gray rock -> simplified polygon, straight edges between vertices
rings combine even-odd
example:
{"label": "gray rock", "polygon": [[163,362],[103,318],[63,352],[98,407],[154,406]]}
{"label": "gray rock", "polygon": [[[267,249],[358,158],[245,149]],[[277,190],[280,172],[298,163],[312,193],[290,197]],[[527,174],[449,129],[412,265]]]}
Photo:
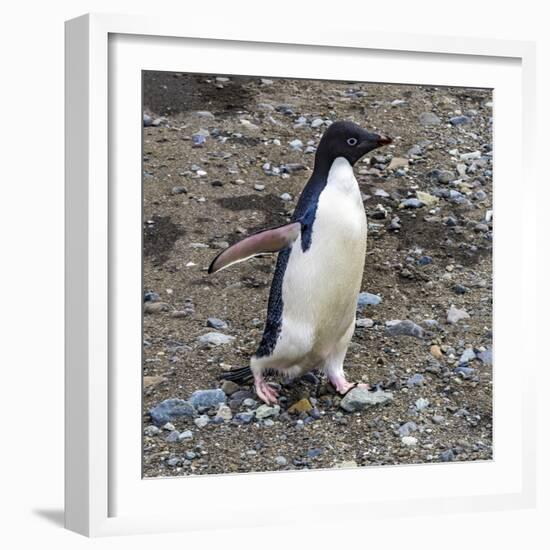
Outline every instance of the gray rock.
{"label": "gray rock", "polygon": [[380,296],[366,292],[361,292],[358,296],[357,308],[359,311],[363,310],[366,306],[377,305],[381,303],[382,299]]}
{"label": "gray rock", "polygon": [[364,388],[359,387],[355,387],[348,392],[340,402],[340,407],[349,412],[353,412],[360,411],[368,407],[383,405],[392,401],[394,397],[392,393],[379,390],[372,392]]}
{"label": "gray rock", "polygon": [[154,424],[158,426],[162,426],[167,423],[179,417],[193,417],[196,415],[196,411],[192,404],[184,400],[175,398],[173,399],[168,399],[160,403],[151,409],[149,413]]}
{"label": "gray rock", "polygon": [[171,443],[175,443],[179,441],[179,439],[180,433],[176,430],[173,431],[172,430],[166,438],[166,441]]}
{"label": "gray rock", "polygon": [[194,420],[195,425],[199,428],[204,428],[209,422],[209,417],[206,415],[202,415],[200,416]]}
{"label": "gray rock", "polygon": [[221,421],[226,422],[231,420],[233,415],[232,414],[230,407],[224,404],[221,404],[218,409],[216,413],[215,420],[220,419]]}
{"label": "gray rock", "polygon": [[235,337],[228,335],[216,332],[211,332],[200,336],[198,339],[199,343],[204,346],[215,346],[228,344],[230,342],[235,339]]}
{"label": "gray rock", "polygon": [[454,180],[455,178],[453,173],[449,171],[444,170],[439,172],[437,178],[438,182],[443,184],[447,184]]}
{"label": "gray rock", "polygon": [[187,193],[187,189],[185,187],[181,186],[174,186],[171,191],[173,195],[184,194],[186,194]]}
{"label": "gray rock", "polygon": [[455,324],[462,320],[470,318],[470,315],[464,310],[456,308],[453,304],[447,312],[447,322],[450,324]]}
{"label": "gray rock", "polygon": [[217,406],[226,403],[226,394],[220,389],[209,389],[207,390],[199,390],[194,392],[189,399],[189,403],[196,409],[204,409]]}
{"label": "gray rock", "polygon": [[257,401],[252,398],[248,397],[249,398],[245,398],[242,402],[242,405],[246,407],[254,407],[257,403]]}
{"label": "gray rock", "polygon": [[217,330],[224,330],[228,328],[228,326],[226,322],[220,319],[214,318],[213,319],[212,317],[207,319],[207,326],[213,328]]}
{"label": "gray rock", "polygon": [[224,380],[221,386],[222,391],[227,395],[229,396],[233,394],[239,390],[240,386],[234,382],[229,380]]}
{"label": "gray rock", "polygon": [[233,422],[237,423],[238,424],[247,424],[251,423],[254,417],[254,413],[252,412],[241,412],[236,414],[233,418]]}
{"label": "gray rock", "polygon": [[465,366],[462,365],[454,369],[454,373],[460,375],[463,379],[467,380],[471,380],[475,378],[476,377],[476,373],[475,369]]}
{"label": "gray rock", "polygon": [[437,125],[441,123],[441,122],[440,118],[434,113],[430,112],[424,112],[419,115],[418,119],[421,125],[428,126]]}
{"label": "gray rock", "polygon": [[459,361],[460,364],[466,364],[477,356],[472,348],[468,348],[466,349],[465,349],[460,358]]}
{"label": "gray rock", "polygon": [[439,455],[439,460],[443,462],[446,462],[453,461],[455,456],[453,451],[454,450],[451,449],[444,451]]}
{"label": "gray rock", "polygon": [[418,145],[413,145],[407,152],[407,156],[421,156],[423,151],[421,147]]}
{"label": "gray rock", "polygon": [[372,319],[366,318],[360,318],[356,320],[356,327],[359,328],[370,328],[374,326],[374,322]]}
{"label": "gray rock", "polygon": [[157,426],[153,425],[150,425],[144,428],[144,435],[150,437],[152,437],[157,435],[162,432],[161,431]]}
{"label": "gray rock", "polygon": [[415,373],[414,375],[410,377],[407,381],[407,385],[411,387],[415,386],[419,386],[423,384],[425,381],[425,379],[423,375],[419,373]]}
{"label": "gray rock", "polygon": [[176,467],[181,465],[182,463],[182,459],[179,457],[171,457],[173,458],[169,458],[166,462],[168,466],[172,467]]}
{"label": "gray rock", "polygon": [[427,399],[423,398],[416,399],[415,406],[418,411],[421,411],[425,409],[429,406],[429,402]]}
{"label": "gray rock", "polygon": [[324,121],[320,118],[315,118],[311,123],[311,127],[313,128],[317,128],[323,125]]}
{"label": "gray rock", "polygon": [[456,116],[449,119],[449,122],[454,126],[462,125],[464,124],[468,124],[472,121],[469,117],[462,115],[458,116]]}
{"label": "gray rock", "polygon": [[298,139],[295,139],[289,142],[289,146],[294,150],[301,150],[302,146],[303,148],[303,143],[302,141]]}
{"label": "gray rock", "polygon": [[487,350],[482,351],[477,354],[477,358],[483,362],[483,364],[488,365],[492,365],[493,360],[492,353],[492,348],[488,348]]}
{"label": "gray rock", "polygon": [[423,338],[425,333],[424,329],[415,323],[409,320],[394,320],[386,322],[386,333],[391,336],[409,336],[417,338]]}
{"label": "gray rock", "polygon": [[407,208],[411,209],[420,208],[424,206],[423,202],[416,198],[409,198],[401,201],[400,206],[402,208]]}
{"label": "gray rock", "polygon": [[400,426],[398,432],[399,430],[399,435],[402,437],[408,436],[413,432],[417,430],[418,428],[415,422],[409,421]]}
{"label": "gray rock", "polygon": [[407,446],[415,446],[418,442],[417,438],[416,438],[412,436],[403,436],[401,440],[404,445]]}
{"label": "gray rock", "polygon": [[257,419],[261,420],[269,417],[278,415],[280,408],[278,405],[271,407],[265,404],[258,407],[255,411],[255,415]]}
{"label": "gray rock", "polygon": [[433,423],[438,425],[443,423],[445,419],[443,416],[439,415],[435,415],[432,417],[432,421]]}
{"label": "gray rock", "polygon": [[194,438],[193,437],[193,432],[190,430],[186,430],[186,431],[179,433],[179,435],[178,440],[181,441]]}
{"label": "gray rock", "polygon": [[193,114],[196,116],[200,118],[210,119],[214,119],[215,118],[214,114],[209,111],[197,111]]}
{"label": "gray rock", "polygon": [[280,197],[282,201],[288,202],[292,200],[292,196],[288,193],[284,192],[286,193],[281,194]]}
{"label": "gray rock", "polygon": [[280,456],[275,457],[275,463],[279,466],[286,466],[288,462],[287,463],[287,459],[283,456],[282,456],[278,455]]}

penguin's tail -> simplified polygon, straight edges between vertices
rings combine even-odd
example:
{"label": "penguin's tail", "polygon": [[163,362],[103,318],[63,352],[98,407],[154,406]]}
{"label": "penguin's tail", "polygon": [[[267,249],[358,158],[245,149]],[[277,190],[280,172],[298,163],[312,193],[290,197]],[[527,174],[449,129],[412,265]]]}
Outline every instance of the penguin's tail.
{"label": "penguin's tail", "polygon": [[220,379],[227,380],[237,383],[240,385],[245,384],[253,380],[253,375],[251,370],[249,366],[241,367],[242,368],[233,369],[220,375]]}

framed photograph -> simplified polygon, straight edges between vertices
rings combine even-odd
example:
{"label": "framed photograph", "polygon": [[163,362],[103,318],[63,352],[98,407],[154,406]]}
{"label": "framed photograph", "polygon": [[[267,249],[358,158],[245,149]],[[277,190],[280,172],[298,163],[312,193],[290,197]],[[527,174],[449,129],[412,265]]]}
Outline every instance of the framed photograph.
{"label": "framed photograph", "polygon": [[529,235],[528,205],[508,190],[535,185],[529,175],[533,123],[534,45],[522,42],[333,31],[295,36],[289,31],[239,33],[151,18],[87,15],[66,23],[66,339],[66,528],[91,536],[292,523],[297,513],[308,522],[403,514],[530,507],[535,499],[534,358],[525,338],[533,296],[536,251]]}

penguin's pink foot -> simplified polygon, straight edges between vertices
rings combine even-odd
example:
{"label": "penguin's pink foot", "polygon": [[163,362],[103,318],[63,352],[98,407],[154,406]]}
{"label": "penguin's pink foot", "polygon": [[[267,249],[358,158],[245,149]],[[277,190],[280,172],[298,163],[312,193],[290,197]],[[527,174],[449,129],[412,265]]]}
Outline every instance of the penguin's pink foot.
{"label": "penguin's pink foot", "polygon": [[329,373],[329,380],[336,390],[340,395],[344,395],[350,391],[353,387],[363,388],[369,391],[370,387],[368,384],[360,383],[352,383],[346,380],[345,376],[339,375],[331,376]]}
{"label": "penguin's pink foot", "polygon": [[277,404],[278,400],[278,392],[265,381],[261,376],[255,375],[254,377],[255,383],[254,385],[256,393],[261,400],[265,403],[269,405]]}

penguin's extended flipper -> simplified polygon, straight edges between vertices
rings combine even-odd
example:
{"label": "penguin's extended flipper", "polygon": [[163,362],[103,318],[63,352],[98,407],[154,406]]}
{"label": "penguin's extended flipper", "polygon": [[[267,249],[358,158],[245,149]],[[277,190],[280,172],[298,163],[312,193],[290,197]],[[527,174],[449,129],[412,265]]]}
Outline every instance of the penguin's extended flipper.
{"label": "penguin's extended flipper", "polygon": [[292,244],[300,234],[301,228],[301,222],[293,222],[275,228],[264,230],[247,237],[224,250],[214,258],[208,269],[210,275],[235,263],[243,261],[260,254],[278,252],[286,248]]}

